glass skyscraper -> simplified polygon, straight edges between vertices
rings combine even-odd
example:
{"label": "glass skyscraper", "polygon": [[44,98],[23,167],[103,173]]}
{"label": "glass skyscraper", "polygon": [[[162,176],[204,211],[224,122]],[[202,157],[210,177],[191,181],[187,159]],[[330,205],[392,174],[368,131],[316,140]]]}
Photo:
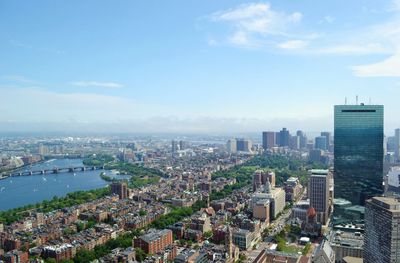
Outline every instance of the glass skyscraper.
{"label": "glass skyscraper", "polygon": [[383,179],[383,169],[384,109],[383,105],[336,105],[334,108],[334,169],[335,191],[335,197],[347,199],[355,205],[364,205],[366,199],[382,193],[383,189],[382,183]]}

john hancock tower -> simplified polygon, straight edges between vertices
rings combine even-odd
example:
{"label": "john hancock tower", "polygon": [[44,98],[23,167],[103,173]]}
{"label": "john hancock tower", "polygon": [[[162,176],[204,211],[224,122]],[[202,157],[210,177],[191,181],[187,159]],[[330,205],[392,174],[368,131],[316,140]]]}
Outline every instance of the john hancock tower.
{"label": "john hancock tower", "polygon": [[383,172],[384,109],[383,105],[361,105],[336,105],[334,108],[334,167],[335,189],[335,197],[347,199],[355,205],[364,205],[366,199],[383,193],[383,188],[382,184]]}

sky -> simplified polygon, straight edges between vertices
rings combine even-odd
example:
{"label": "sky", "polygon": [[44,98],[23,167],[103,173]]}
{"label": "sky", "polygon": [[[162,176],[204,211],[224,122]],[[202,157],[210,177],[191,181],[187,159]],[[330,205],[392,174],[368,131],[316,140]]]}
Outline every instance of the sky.
{"label": "sky", "polygon": [[333,104],[355,103],[357,94],[360,102],[385,105],[385,133],[392,134],[394,128],[400,127],[400,0],[327,0],[323,1],[307,0],[246,1],[225,0],[111,1],[94,0],[44,1],[0,0],[0,131],[81,131],[210,133],[258,132],[264,130],[277,130],[285,126],[292,130],[319,131],[333,129]]}

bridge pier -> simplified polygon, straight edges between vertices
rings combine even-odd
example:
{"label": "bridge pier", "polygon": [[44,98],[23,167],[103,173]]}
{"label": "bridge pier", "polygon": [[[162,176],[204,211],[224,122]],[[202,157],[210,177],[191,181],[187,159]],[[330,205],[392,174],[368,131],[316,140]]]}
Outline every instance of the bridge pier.
{"label": "bridge pier", "polygon": [[58,168],[54,169],[53,168],[53,173],[56,174],[59,172]]}
{"label": "bridge pier", "polygon": [[68,172],[72,173],[73,171],[74,173],[74,168],[68,168]]}
{"label": "bridge pier", "polygon": [[81,171],[85,171],[86,169],[86,167],[82,167],[81,170]]}
{"label": "bridge pier", "polygon": [[46,171],[42,170],[41,169],[40,174],[44,175],[42,174],[45,174],[45,172]]}

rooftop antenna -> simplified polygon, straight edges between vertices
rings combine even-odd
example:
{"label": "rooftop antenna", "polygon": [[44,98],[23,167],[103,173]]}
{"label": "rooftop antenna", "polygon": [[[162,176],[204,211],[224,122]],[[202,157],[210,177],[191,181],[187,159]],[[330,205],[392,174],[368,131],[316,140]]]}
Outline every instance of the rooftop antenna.
{"label": "rooftop antenna", "polygon": [[347,105],[347,97],[345,97],[345,105]]}
{"label": "rooftop antenna", "polygon": [[356,95],[356,105],[358,105],[358,95]]}

